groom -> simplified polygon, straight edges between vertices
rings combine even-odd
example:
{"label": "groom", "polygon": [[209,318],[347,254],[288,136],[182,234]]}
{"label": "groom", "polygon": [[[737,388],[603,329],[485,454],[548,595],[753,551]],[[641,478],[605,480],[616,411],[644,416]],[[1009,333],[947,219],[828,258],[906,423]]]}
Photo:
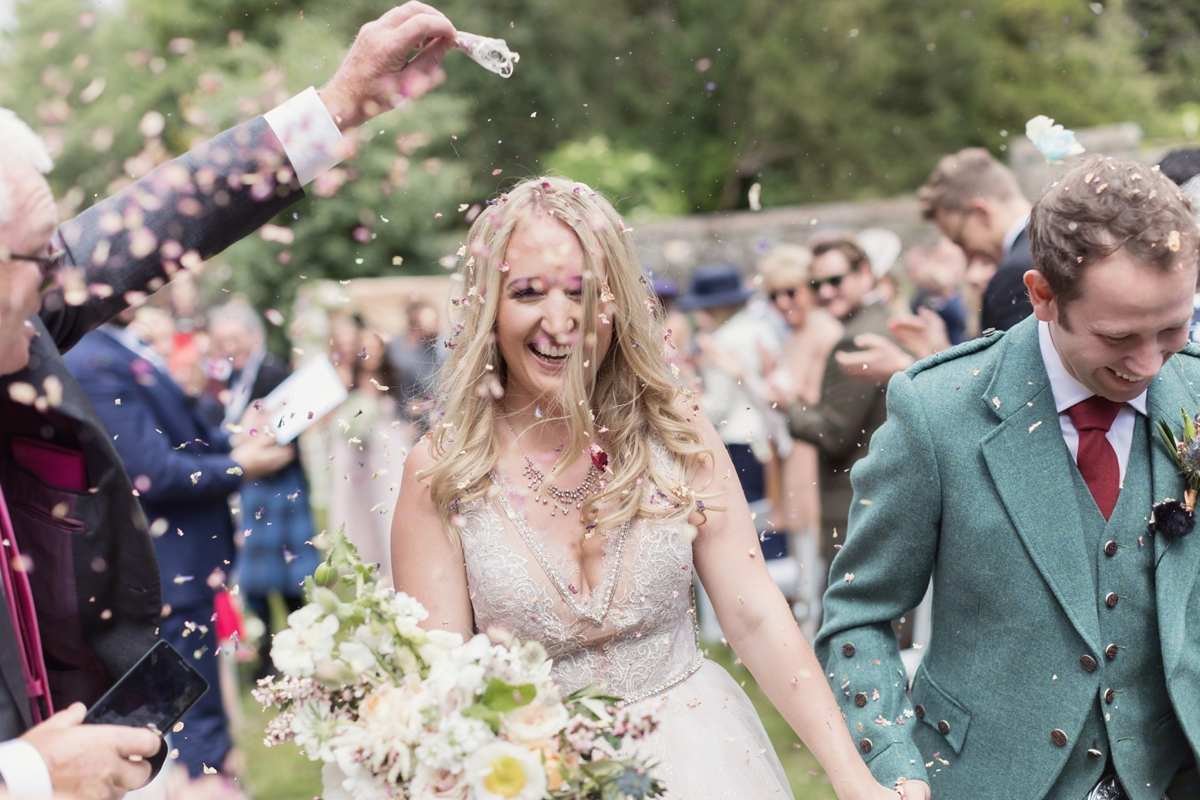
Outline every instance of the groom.
{"label": "groom", "polygon": [[[1198,225],[1176,187],[1155,170],[1127,161],[1091,158],[1057,181],[1035,205],[1028,225],[1034,266],[1024,277],[1035,314],[1005,333],[985,337],[920,362],[890,382],[887,419],[852,474],[855,495],[845,545],[834,562],[817,649],[854,738],[877,779],[888,785],[904,777],[907,798],[971,799],[1087,798],[1099,783],[1115,793],[1094,796],[1151,800],[1198,797],[1195,760],[1200,740],[1200,533],[1171,538],[1149,523],[1155,503],[1183,496],[1185,485],[1153,425],[1164,418],[1179,430],[1180,407],[1194,415],[1200,407],[1200,350],[1186,343],[1197,274]],[[909,691],[890,622],[918,604],[933,576],[933,636]]]}

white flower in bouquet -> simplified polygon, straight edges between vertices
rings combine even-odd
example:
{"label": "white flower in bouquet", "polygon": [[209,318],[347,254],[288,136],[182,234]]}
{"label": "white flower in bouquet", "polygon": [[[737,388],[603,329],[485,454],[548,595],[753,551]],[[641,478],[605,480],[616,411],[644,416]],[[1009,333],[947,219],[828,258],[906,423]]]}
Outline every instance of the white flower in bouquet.
{"label": "white flower in bouquet", "polygon": [[442,769],[454,771],[460,770],[467,755],[476,751],[495,739],[495,735],[486,723],[478,719],[464,717],[455,711],[440,722],[439,729],[425,734],[416,749],[416,754],[418,761],[434,769]]}
{"label": "white flower in bouquet", "polygon": [[409,800],[467,800],[470,788],[463,770],[452,771],[448,770],[436,770],[424,764],[418,764],[409,786]]}
{"label": "white flower in bouquet", "polygon": [[338,649],[339,658],[356,673],[362,673],[375,667],[377,663],[375,652],[367,645],[359,641],[348,641],[342,643]]}
{"label": "white flower in bouquet", "polygon": [[331,658],[334,646],[334,638],[339,626],[338,618],[327,615],[320,605],[313,603],[292,612],[288,617],[289,628],[274,635],[271,652],[272,659],[277,669],[286,674],[295,677],[309,677],[315,674],[317,663]]}
{"label": "white flower in bouquet", "polygon": [[420,678],[416,674],[407,676],[400,686],[384,685],[379,687],[362,700],[358,708],[359,722],[372,740],[370,749],[389,749],[397,744],[416,745],[423,729],[423,711],[432,701],[432,697],[422,690]]}
{"label": "white flower in bouquet", "polygon": [[509,740],[525,744],[547,740],[556,735],[565,728],[570,718],[569,713],[563,704],[554,697],[544,698],[540,697],[533,702],[500,715],[501,731]]}
{"label": "white flower in bouquet", "polygon": [[405,636],[406,630],[417,630],[424,634],[424,630],[419,628],[419,623],[428,618],[428,611],[414,598],[402,592],[396,592],[390,600],[391,611],[396,615],[395,621],[400,634]]}
{"label": "white flower in bouquet", "polygon": [[308,701],[292,708],[294,713],[290,726],[294,741],[309,754],[323,761],[332,760],[333,754],[330,744],[339,721],[333,714],[328,704],[320,701]]}
{"label": "white flower in bouquet", "polygon": [[449,651],[462,646],[463,639],[460,633],[438,630],[426,631],[426,641],[417,647],[417,654],[425,664],[431,665],[445,657]]}
{"label": "white flower in bouquet", "polygon": [[547,778],[537,753],[508,742],[496,741],[471,753],[465,764],[466,776],[476,800],[542,800],[547,788]]}
{"label": "white flower in bouquet", "polygon": [[357,760],[357,756],[346,748],[340,748],[335,751],[336,761],[325,765],[322,769],[323,800],[391,800],[394,796],[389,787],[381,780],[360,766]]}

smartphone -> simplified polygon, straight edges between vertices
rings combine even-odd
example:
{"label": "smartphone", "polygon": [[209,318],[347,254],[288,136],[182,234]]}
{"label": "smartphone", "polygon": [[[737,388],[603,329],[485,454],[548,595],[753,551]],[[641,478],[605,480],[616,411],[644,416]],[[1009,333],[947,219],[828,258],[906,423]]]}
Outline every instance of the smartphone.
{"label": "smartphone", "polygon": [[148,728],[161,736],[166,734],[209,688],[208,682],[168,641],[160,640],[98,701],[88,711],[83,722],[93,724],[112,724]]}

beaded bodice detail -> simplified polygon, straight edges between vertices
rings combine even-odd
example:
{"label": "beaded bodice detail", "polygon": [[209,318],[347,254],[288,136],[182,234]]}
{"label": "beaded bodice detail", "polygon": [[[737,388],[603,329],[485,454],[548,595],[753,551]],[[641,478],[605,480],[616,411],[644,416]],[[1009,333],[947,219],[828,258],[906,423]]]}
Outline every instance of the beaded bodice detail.
{"label": "beaded bodice detail", "polygon": [[[477,631],[501,628],[522,639],[540,641],[554,660],[553,677],[565,693],[593,684],[630,701],[660,693],[688,677],[701,663],[692,596],[693,567],[691,541],[685,541],[682,522],[668,523],[640,516],[617,530],[603,532],[602,578],[586,599],[580,594],[577,561],[529,524],[521,508],[529,500],[496,474],[491,477],[499,492],[493,500],[479,499],[464,509],[461,531],[469,588]],[[660,444],[655,457],[667,457]]]}

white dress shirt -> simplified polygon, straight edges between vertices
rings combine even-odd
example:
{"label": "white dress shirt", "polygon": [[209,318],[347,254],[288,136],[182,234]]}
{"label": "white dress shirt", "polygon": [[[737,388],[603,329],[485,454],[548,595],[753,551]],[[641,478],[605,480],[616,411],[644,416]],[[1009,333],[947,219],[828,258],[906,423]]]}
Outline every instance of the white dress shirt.
{"label": "white dress shirt", "polygon": [[[1056,349],[1051,336],[1048,323],[1039,321],[1039,341],[1042,356],[1049,378],[1064,440],[1074,460],[1078,458],[1079,434],[1067,411],[1072,406],[1095,395],[1068,373]],[[1118,413],[1106,436],[1118,458],[1120,481],[1122,486],[1129,458],[1138,414],[1147,415],[1146,391],[1125,404]]]}
{"label": "white dress shirt", "polygon": [[[268,124],[281,142],[301,185],[307,184],[345,158],[349,151],[337,126],[314,89],[310,87],[264,115]],[[0,743],[0,775],[10,796],[14,797],[47,798],[53,796],[50,775],[38,751],[20,738]],[[158,366],[163,361],[154,354],[145,356]],[[116,329],[118,341],[126,345],[122,329]],[[142,354],[150,349],[142,345],[141,350],[133,346],[134,352]],[[128,331],[134,345],[142,344]]]}

